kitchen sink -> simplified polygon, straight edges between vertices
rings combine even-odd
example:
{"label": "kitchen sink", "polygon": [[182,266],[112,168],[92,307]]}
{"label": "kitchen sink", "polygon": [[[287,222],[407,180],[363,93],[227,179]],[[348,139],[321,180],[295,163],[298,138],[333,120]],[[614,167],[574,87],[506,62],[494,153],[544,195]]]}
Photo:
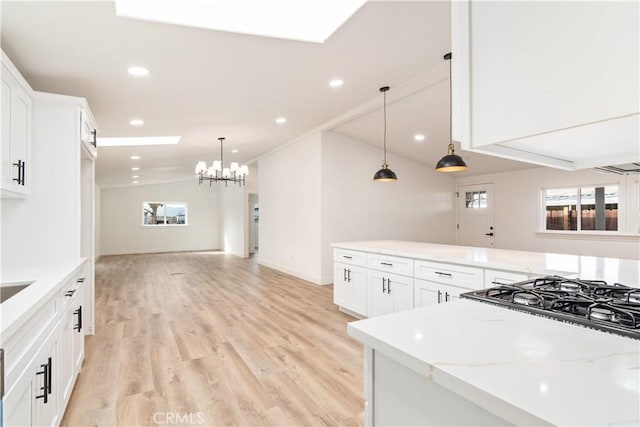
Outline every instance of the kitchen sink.
{"label": "kitchen sink", "polygon": [[34,281],[28,281],[24,282],[0,283],[0,303],[4,302],[22,290],[34,283]]}

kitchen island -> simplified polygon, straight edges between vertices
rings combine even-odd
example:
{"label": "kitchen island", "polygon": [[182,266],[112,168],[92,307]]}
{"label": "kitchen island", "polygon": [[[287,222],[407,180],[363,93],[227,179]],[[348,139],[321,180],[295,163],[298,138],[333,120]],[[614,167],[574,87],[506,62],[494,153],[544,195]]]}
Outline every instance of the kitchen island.
{"label": "kitchen island", "polygon": [[365,345],[365,414],[368,425],[640,425],[640,341],[474,301],[460,300],[454,302],[416,309],[349,323],[348,334]]}

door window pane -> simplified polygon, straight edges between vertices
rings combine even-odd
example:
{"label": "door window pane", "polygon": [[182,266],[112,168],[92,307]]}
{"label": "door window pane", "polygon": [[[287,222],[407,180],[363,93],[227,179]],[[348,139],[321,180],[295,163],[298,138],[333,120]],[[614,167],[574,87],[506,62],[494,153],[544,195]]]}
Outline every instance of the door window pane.
{"label": "door window pane", "polygon": [[474,191],[470,192],[465,192],[465,207],[468,209],[476,209],[487,208],[487,195],[486,191]]}

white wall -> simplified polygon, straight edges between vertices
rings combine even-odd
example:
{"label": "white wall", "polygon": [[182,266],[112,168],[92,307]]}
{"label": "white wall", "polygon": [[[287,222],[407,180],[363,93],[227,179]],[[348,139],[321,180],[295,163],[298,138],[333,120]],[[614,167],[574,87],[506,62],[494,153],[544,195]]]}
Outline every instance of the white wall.
{"label": "white wall", "polygon": [[371,180],[383,160],[382,150],[335,133],[316,134],[260,159],[259,164],[260,186],[260,241],[259,262],[318,284],[332,283],[332,253],[329,243],[356,240],[393,239],[453,243],[455,238],[455,224],[454,205],[455,179],[447,175],[439,174],[427,167],[406,159],[391,155],[389,159],[392,169],[400,176],[397,183],[375,183]]}
{"label": "white wall", "polygon": [[321,259],[321,135],[318,133],[259,159],[259,176],[260,190],[259,263],[316,283],[322,282]]}
{"label": "white wall", "polygon": [[52,98],[46,101],[39,99],[33,99],[33,115],[31,163],[31,196],[26,199],[2,199],[2,271],[13,271],[76,261],[80,255],[80,145],[75,124],[77,120],[77,108],[66,101]]}
{"label": "white wall", "polygon": [[[541,188],[614,183],[620,183],[626,180],[638,180],[637,176],[624,177],[612,174],[605,174],[588,170],[571,172],[542,167],[516,171],[459,178],[456,184],[466,184],[494,182],[495,196],[495,248],[585,255],[636,259],[640,259],[640,238],[636,236],[614,236],[559,235],[538,233],[541,214]],[[624,194],[628,202],[637,203],[628,194]],[[632,221],[629,217],[620,219]]]}
{"label": "white wall", "polygon": [[390,153],[388,159],[389,166],[398,176],[398,181],[390,183],[377,183],[372,180],[374,174],[379,169],[383,159],[382,150],[334,132],[322,133],[322,283],[332,283],[332,251],[329,245],[333,242],[391,239],[451,244],[455,242],[455,213],[454,206],[455,178],[448,174],[438,173],[433,169]]}
{"label": "white wall", "polygon": [[245,186],[241,187],[236,184],[228,184],[226,188],[222,183],[212,185],[217,186],[216,190],[220,209],[220,232],[221,246],[225,253],[229,253],[241,257],[249,257],[249,224],[248,203],[249,193],[255,193],[258,191],[257,182],[258,171],[254,168],[250,168],[250,172],[247,178]]}
{"label": "white wall", "polygon": [[[118,188],[102,188],[100,197],[101,213],[100,217],[101,233],[101,255],[177,251],[220,249],[218,202],[218,197],[208,185],[199,185],[195,179],[187,181],[163,184],[143,185]],[[147,201],[186,202],[188,211],[188,226],[168,226],[148,227],[142,226],[142,204]]]}

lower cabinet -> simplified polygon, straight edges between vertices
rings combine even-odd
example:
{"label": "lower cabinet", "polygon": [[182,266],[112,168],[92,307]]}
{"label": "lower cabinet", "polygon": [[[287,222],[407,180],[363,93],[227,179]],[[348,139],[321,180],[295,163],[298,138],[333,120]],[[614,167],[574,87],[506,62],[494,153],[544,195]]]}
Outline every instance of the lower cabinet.
{"label": "lower cabinet", "polygon": [[460,294],[466,292],[473,290],[474,289],[469,289],[421,279],[414,279],[414,300],[415,308],[427,306],[446,302],[458,299]]}
{"label": "lower cabinet", "polygon": [[368,270],[368,316],[371,317],[412,309],[414,305],[414,296],[413,294],[414,278],[375,270]]}
{"label": "lower cabinet", "polygon": [[363,267],[337,262],[334,265],[334,303],[341,307],[363,316],[367,316],[367,270]]}
{"label": "lower cabinet", "polygon": [[[5,355],[5,378],[10,378],[10,382],[5,384],[5,394],[2,403],[0,426],[58,426],[61,421],[82,363],[84,358],[84,329],[83,320],[84,290],[81,275],[82,270],[78,269],[65,283],[61,283],[55,295],[30,318],[25,321],[24,328],[11,335],[4,341]],[[57,308],[50,312],[45,309],[50,306]],[[32,331],[43,331],[36,334]]]}
{"label": "lower cabinet", "polygon": [[55,426],[59,424],[61,415],[58,405],[58,369],[59,355],[58,330],[54,330],[47,338],[23,373],[18,378],[13,386],[3,399],[3,420],[5,426]]}

